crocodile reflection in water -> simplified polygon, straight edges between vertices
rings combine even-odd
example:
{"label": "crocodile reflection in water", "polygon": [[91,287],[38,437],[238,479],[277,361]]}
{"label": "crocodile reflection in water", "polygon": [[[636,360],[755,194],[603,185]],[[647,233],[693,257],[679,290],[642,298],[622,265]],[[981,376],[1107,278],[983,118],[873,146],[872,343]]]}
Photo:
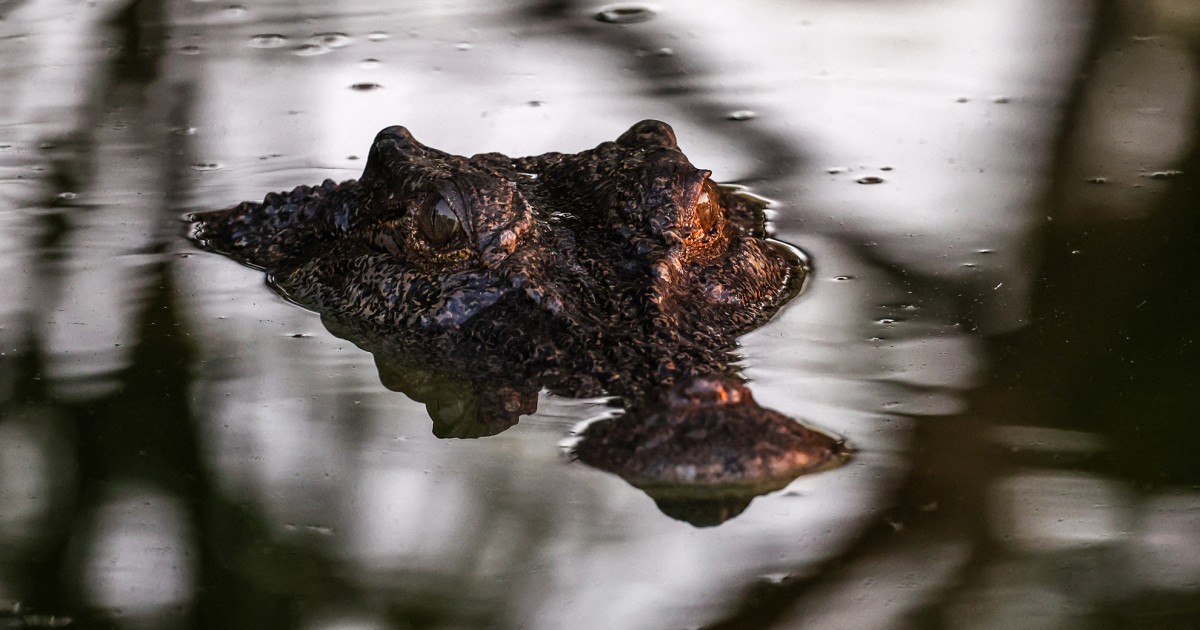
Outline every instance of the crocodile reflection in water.
{"label": "crocodile reflection in water", "polygon": [[737,336],[762,324],[796,293],[806,270],[793,249],[765,237],[762,207],[749,198],[717,185],[683,155],[668,124],[647,120],[589,151],[512,158],[495,153],[458,157],[421,145],[402,127],[387,127],[376,136],[360,180],[300,187],[226,210],[195,214],[192,236],[201,246],[266,271],[272,285],[291,300],[320,312],[329,329],[374,353],[383,383],[426,404],[439,436],[471,437],[499,432],[535,410],[539,390],[570,397],[615,396],[623,412],[582,429],[572,452],[585,464],[617,474],[654,497],[665,513],[700,524],[712,524],[739,513],[755,495],[781,487],[796,476],[842,463],[846,453],[840,442],[755,403],[732,361]]}

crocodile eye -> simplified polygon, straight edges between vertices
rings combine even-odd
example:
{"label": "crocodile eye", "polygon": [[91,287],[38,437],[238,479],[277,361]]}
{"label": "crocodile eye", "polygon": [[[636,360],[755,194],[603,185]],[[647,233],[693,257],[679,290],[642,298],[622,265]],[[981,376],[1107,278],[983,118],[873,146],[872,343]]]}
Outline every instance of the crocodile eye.
{"label": "crocodile eye", "polygon": [[706,180],[696,203],[694,211],[697,224],[702,231],[709,232],[717,224],[721,209],[719,203],[720,195],[717,185],[710,180]]}
{"label": "crocodile eye", "polygon": [[451,242],[454,238],[462,233],[462,223],[446,199],[439,195],[431,195],[420,208],[417,218],[418,227],[424,240],[433,247],[442,247]]}

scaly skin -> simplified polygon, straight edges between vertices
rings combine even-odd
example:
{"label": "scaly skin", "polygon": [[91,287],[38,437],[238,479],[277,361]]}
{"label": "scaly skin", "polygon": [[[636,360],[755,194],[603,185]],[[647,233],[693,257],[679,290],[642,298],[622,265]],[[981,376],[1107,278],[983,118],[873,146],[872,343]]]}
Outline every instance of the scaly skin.
{"label": "scaly skin", "polygon": [[[494,433],[534,410],[539,389],[567,396],[617,395],[626,411],[620,418],[584,429],[576,454],[587,464],[616,473],[642,488],[682,487],[719,492],[778,486],[799,474],[840,462],[845,451],[836,441],[754,403],[731,361],[737,336],[762,324],[796,293],[806,271],[795,252],[765,237],[761,206],[715,184],[680,151],[669,125],[644,120],[613,141],[576,154],[551,153],[515,159],[496,153],[459,157],[420,145],[403,127],[390,127],[377,134],[361,179],[294,189],[226,210],[196,214],[193,237],[201,246],[267,272],[273,286],[294,301],[322,313],[329,328],[375,353],[384,382],[428,403],[438,434],[469,436]],[[724,435],[724,444],[700,443],[681,437],[700,426],[705,434]],[[438,383],[454,383],[451,397],[440,395]]]}

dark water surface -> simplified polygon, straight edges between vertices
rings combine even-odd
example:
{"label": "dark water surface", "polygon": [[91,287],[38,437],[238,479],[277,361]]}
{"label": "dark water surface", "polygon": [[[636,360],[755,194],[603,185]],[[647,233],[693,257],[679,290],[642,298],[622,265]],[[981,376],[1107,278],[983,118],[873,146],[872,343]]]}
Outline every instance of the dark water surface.
{"label": "dark water surface", "polygon": [[[1200,624],[1200,168],[1196,106],[1200,16],[1189,2],[1034,0],[660,2],[644,6],[562,1],[273,3],[0,1],[0,627],[166,628],[1193,628]],[[720,526],[700,528],[664,516],[647,496],[619,479],[568,460],[560,444],[580,421],[606,412],[602,402],[542,398],[538,413],[498,436],[478,440],[436,439],[424,406],[383,387],[370,355],[327,332],[317,316],[282,301],[255,271],[190,246],[179,218],[306,183],[357,177],[375,131],[403,123],[424,143],[453,153],[576,151],[610,139],[644,117],[671,122],[692,162],[773,201],[776,235],[808,251],[816,272],[805,293],[772,322],[744,338],[742,352],[758,401],[845,437],[859,452],[846,467],[799,479]]]}

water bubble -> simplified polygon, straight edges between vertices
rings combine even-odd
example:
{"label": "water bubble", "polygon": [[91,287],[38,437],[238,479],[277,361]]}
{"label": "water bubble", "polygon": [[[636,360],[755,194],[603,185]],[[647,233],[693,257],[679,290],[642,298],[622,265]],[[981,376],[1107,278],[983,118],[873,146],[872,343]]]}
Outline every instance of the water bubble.
{"label": "water bubble", "polygon": [[350,161],[356,161],[360,159],[361,158],[357,155],[348,155],[346,159]]}
{"label": "water bubble", "polygon": [[773,585],[780,585],[791,579],[791,575],[786,573],[775,573],[771,574],[767,574],[760,577],[760,580],[765,583]]}
{"label": "water bubble", "polygon": [[210,171],[219,169],[221,166],[220,164],[213,162],[198,162],[191,165],[191,169],[198,171]]}
{"label": "water bubble", "polygon": [[340,32],[326,32],[312,35],[308,40],[309,43],[321,46],[330,49],[339,49],[348,46],[352,40],[347,34]]}
{"label": "water bubble", "polygon": [[845,173],[849,170],[847,167],[830,167],[825,170],[827,174],[833,175]]}
{"label": "water bubble", "polygon": [[988,248],[983,248],[976,250],[977,254],[985,255],[989,255],[995,253],[995,250]]}
{"label": "water bubble", "polygon": [[859,184],[869,185],[880,184],[885,181],[883,178],[875,176],[868,176],[862,177],[854,181]]}
{"label": "water bubble", "polygon": [[967,103],[971,100],[968,97],[964,96],[960,96],[956,98],[955,97],[955,102],[958,103]]}
{"label": "water bubble", "polygon": [[284,35],[272,33],[265,33],[252,36],[249,41],[249,46],[255,48],[266,49],[279,48],[285,46],[289,40]]}
{"label": "water bubble", "polygon": [[878,324],[885,325],[889,325],[897,323],[900,320],[893,318],[883,318],[876,320]]}
{"label": "water bubble", "polygon": [[531,107],[540,107],[545,104],[545,102],[540,100],[530,100],[532,101],[528,101],[527,105]]}
{"label": "water bubble", "polygon": [[196,127],[187,126],[185,127],[175,127],[171,129],[171,133],[182,136],[188,136],[195,135],[197,131]]}
{"label": "water bubble", "polygon": [[880,170],[885,172],[889,172],[894,170],[895,169],[891,166],[882,166],[884,167],[880,167]]}
{"label": "water bubble", "polygon": [[1011,102],[1011,98],[1007,96],[1000,95],[996,95],[991,98],[991,102],[995,104],[1006,104]]}
{"label": "water bubble", "polygon": [[360,83],[351,84],[350,88],[357,91],[370,91],[382,88],[383,86],[377,83],[369,82],[364,82]]}
{"label": "water bubble", "polygon": [[468,51],[473,48],[473,44],[469,42],[461,42],[455,45],[456,50],[461,51]]}
{"label": "water bubble", "polygon": [[0,144],[0,150],[5,150],[11,148],[12,144]]}
{"label": "water bubble", "polygon": [[1184,174],[1179,170],[1165,170],[1163,171],[1159,171],[1153,172],[1145,176],[1153,179],[1167,179],[1177,177]]}
{"label": "water bubble", "polygon": [[1088,183],[1097,184],[1106,184],[1109,180],[1105,177],[1092,177],[1087,180]]}
{"label": "water bubble", "polygon": [[856,277],[849,275],[840,275],[833,278],[834,281],[843,282],[852,280]]}
{"label": "water bubble", "polygon": [[68,201],[76,199],[77,194],[73,192],[65,191],[67,192],[62,192],[57,195],[57,199]]}
{"label": "water bubble", "polygon": [[757,117],[757,113],[750,110],[736,110],[729,113],[726,117],[727,120],[734,121],[745,121],[753,119]]}
{"label": "water bubble", "polygon": [[237,4],[232,4],[225,7],[224,14],[229,17],[240,17],[246,14],[248,10],[246,6]]}
{"label": "water bubble", "polygon": [[675,52],[672,48],[668,47],[663,47],[658,49],[655,53],[658,56],[663,57],[667,57],[674,56]]}
{"label": "water bubble", "polygon": [[331,51],[329,49],[320,45],[310,44],[305,44],[293,48],[291,52],[298,56],[313,56],[325,54]]}
{"label": "water bubble", "polygon": [[117,121],[112,124],[112,129],[120,131],[128,128],[129,124],[124,121]]}
{"label": "water bubble", "polygon": [[644,7],[630,6],[610,7],[595,14],[594,18],[601,22],[615,24],[633,24],[648,21],[654,17],[654,12],[648,8]]}
{"label": "water bubble", "polygon": [[196,45],[187,45],[180,48],[179,51],[181,54],[190,55],[196,55],[201,52],[201,48]]}
{"label": "water bubble", "polygon": [[366,69],[373,69],[379,67],[382,63],[377,59],[373,58],[369,58],[361,61],[359,64],[360,67]]}
{"label": "water bubble", "polygon": [[366,37],[369,41],[376,42],[383,41],[391,38],[390,34],[384,31],[376,31],[369,33]]}

